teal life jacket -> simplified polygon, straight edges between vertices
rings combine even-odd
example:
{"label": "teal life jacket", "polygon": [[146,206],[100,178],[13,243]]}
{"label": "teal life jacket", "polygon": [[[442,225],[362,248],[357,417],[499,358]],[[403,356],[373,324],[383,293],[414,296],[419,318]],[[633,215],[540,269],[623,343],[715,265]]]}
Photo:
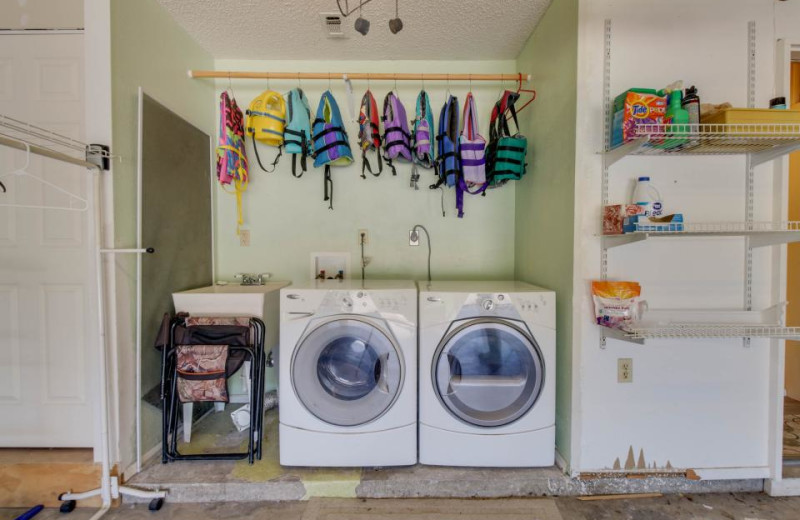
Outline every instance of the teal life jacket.
{"label": "teal life jacket", "polygon": [[[288,95],[287,112],[287,123],[284,129],[284,148],[287,154],[293,154],[292,165],[292,173],[294,177],[299,178],[307,171],[307,156],[313,156],[313,147],[311,129],[311,121],[309,104],[301,88],[297,88],[290,91]],[[301,172],[297,175],[296,164],[298,155],[301,155]]]}
{"label": "teal life jacket", "polygon": [[422,90],[417,97],[415,119],[413,120],[412,137],[411,145],[413,162],[412,166],[411,187],[418,190],[418,182],[420,177],[417,166],[428,169],[433,168],[435,163],[434,142],[435,127],[433,113],[429,97],[426,91]]}
{"label": "teal life jacket", "polygon": [[312,129],[315,154],[314,167],[325,166],[324,185],[324,200],[329,202],[329,209],[333,209],[333,184],[330,166],[346,166],[354,162],[346,130],[337,104],[331,92],[327,90],[321,97]]}
{"label": "teal life jacket", "polygon": [[[494,186],[499,186],[511,180],[520,180],[526,172],[527,139],[520,134],[517,116],[514,104],[519,98],[519,94],[511,91],[505,91],[502,97],[496,104],[492,112],[490,128],[490,138],[486,153],[487,159],[487,180]],[[516,134],[510,134],[507,116],[510,111],[515,126]]]}

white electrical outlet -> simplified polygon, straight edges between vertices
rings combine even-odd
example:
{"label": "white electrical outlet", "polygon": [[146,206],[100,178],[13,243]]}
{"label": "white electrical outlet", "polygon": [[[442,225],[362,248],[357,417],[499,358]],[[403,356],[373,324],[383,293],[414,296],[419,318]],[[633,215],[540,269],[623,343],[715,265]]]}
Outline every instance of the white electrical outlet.
{"label": "white electrical outlet", "polygon": [[240,245],[242,247],[249,247],[250,245],[250,231],[246,229],[242,229],[239,233]]}
{"label": "white electrical outlet", "polygon": [[369,243],[369,233],[367,229],[360,229],[358,230],[357,239],[357,245],[361,245],[362,235],[363,233],[363,241],[364,245],[368,245]]}
{"label": "white electrical outlet", "polygon": [[633,383],[633,373],[632,358],[618,358],[618,383]]}
{"label": "white electrical outlet", "polygon": [[419,233],[418,231],[410,230],[409,233],[409,246],[419,246],[420,243],[419,238]]}

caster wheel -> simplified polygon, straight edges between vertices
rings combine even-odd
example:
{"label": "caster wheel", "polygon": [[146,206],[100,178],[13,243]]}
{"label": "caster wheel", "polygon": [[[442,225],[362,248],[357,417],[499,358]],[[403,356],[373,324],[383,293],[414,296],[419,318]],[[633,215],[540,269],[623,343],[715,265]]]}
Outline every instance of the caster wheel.
{"label": "caster wheel", "polygon": [[162,507],[164,503],[164,499],[162,498],[155,498],[150,501],[148,508],[151,511],[159,511]]}
{"label": "caster wheel", "polygon": [[76,501],[74,500],[69,500],[62,502],[62,503],[59,509],[61,513],[70,513],[75,509],[76,505]]}

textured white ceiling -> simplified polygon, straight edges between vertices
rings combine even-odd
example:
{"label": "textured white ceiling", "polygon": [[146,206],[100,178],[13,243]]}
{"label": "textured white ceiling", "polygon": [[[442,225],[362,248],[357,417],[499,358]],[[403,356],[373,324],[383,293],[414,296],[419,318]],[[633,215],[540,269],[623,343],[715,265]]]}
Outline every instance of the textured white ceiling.
{"label": "textured white ceiling", "polygon": [[[395,36],[389,31],[388,22],[395,14],[395,2],[391,0],[373,0],[363,8],[363,17],[371,22],[370,34],[363,36],[352,29],[357,13],[343,20],[345,39],[328,39],[324,31],[320,13],[337,13],[336,0],[157,0],[198,43],[216,58],[229,59],[276,59],[339,60],[358,59],[483,60],[514,59],[552,0],[399,0],[399,13],[405,28]],[[358,5],[358,0],[348,0],[351,7]]]}

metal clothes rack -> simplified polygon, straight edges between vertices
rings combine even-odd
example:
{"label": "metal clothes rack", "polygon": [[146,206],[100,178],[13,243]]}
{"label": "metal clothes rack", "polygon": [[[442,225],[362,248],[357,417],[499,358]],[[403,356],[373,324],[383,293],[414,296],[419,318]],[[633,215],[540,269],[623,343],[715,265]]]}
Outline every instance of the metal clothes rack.
{"label": "metal clothes rack", "polygon": [[58,497],[62,501],[61,512],[71,512],[75,507],[76,501],[100,495],[103,505],[91,519],[97,520],[109,510],[112,500],[124,495],[151,500],[150,510],[160,509],[167,492],[158,490],[148,491],[119,485],[118,477],[111,475],[111,456],[109,442],[109,407],[105,319],[106,315],[102,255],[121,253],[152,253],[153,249],[112,249],[103,247],[102,228],[102,202],[99,178],[102,172],[108,170],[112,156],[106,146],[83,143],[63,135],[0,114],[0,145],[70,164],[84,167],[92,173],[93,209],[92,215],[95,235],[93,250],[96,266],[96,280],[99,351],[98,365],[101,434],[100,439],[101,479],[99,488],[81,493],[65,492]]}

